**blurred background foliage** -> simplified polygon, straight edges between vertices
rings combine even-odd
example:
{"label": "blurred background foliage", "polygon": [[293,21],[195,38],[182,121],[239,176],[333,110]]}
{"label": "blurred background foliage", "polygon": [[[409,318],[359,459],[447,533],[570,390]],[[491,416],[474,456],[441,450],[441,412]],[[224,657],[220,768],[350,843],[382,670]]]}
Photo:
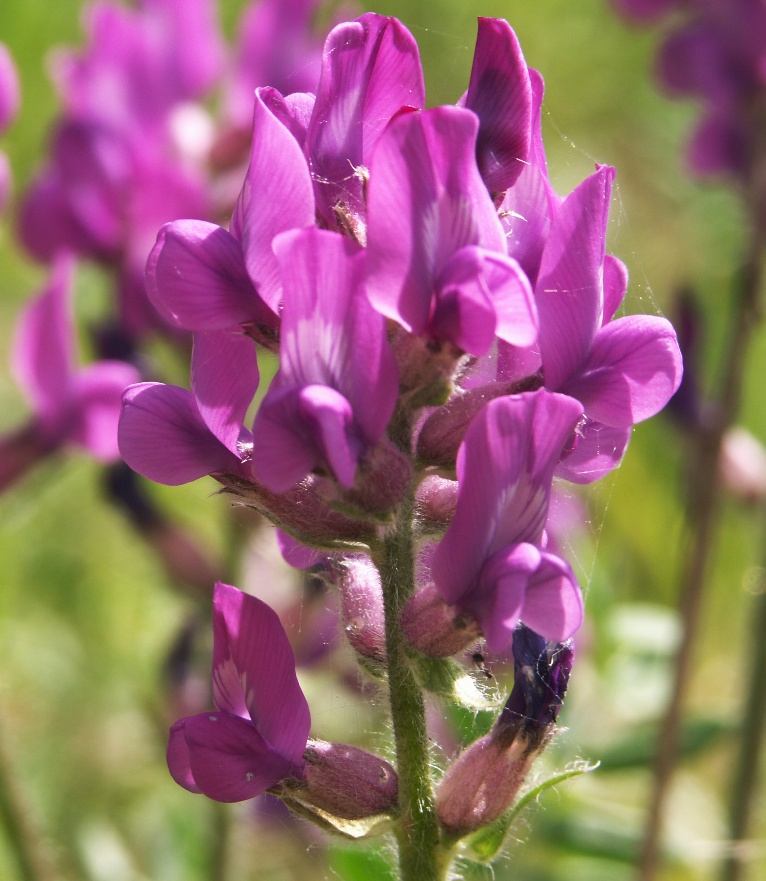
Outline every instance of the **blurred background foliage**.
{"label": "blurred background foliage", "polygon": [[[81,455],[52,459],[0,498],[0,760],[2,800],[21,826],[0,828],[0,878],[79,879],[86,881],[224,881],[315,879],[382,881],[389,878],[386,842],[354,848],[327,839],[273,811],[257,812],[252,805],[221,806],[173,785],[163,761],[167,725],[181,714],[164,670],[181,628],[195,615],[207,616],[209,602],[174,591],[156,557],[118,511],[103,499],[100,468]],[[506,17],[517,31],[528,62],[545,76],[544,130],[551,180],[565,194],[601,162],[618,168],[609,248],[626,262],[632,274],[626,310],[673,315],[678,288],[691,285],[704,308],[704,372],[712,380],[720,364],[732,283],[743,246],[743,220],[736,196],[723,185],[692,183],[685,171],[682,150],[696,108],[665,99],[654,88],[651,71],[657,32],[629,30],[604,1],[380,0],[373,10],[401,18],[420,43],[430,104],[456,101],[468,83],[477,15]],[[571,537],[570,552],[587,594],[588,618],[561,723],[567,728],[546,758],[542,776],[580,758],[603,762],[598,770],[549,792],[514,826],[506,853],[493,867],[466,867],[466,878],[530,881],[620,881],[632,878],[647,796],[654,726],[663,706],[679,624],[674,608],[686,472],[685,436],[665,415],[637,427],[625,463],[616,473],[585,493],[586,526]],[[700,881],[715,877],[725,832],[726,803],[749,654],[752,593],[762,590],[763,520],[756,508],[727,499],[695,656],[682,765],[674,782],[667,828],[668,861],[662,881]],[[7,2],[0,4],[0,39],[8,44],[21,72],[23,99],[20,117],[3,141],[20,193],[39,164],[57,104],[45,68],[52,46],[82,44],[79,0]],[[162,509],[196,536],[208,553],[230,561],[244,547],[244,564],[220,574],[271,599],[291,578],[273,562],[268,534],[254,533],[205,479],[187,487],[148,489]],[[340,652],[335,666],[346,678],[309,670],[301,674],[312,706],[314,735],[387,748],[377,701],[349,682],[350,657]],[[15,242],[12,210],[0,225],[0,432],[18,425],[27,409],[7,370],[14,316],[44,280],[44,271],[24,258]],[[766,438],[763,380],[766,344],[762,334],[751,352],[741,421],[756,437]],[[96,269],[83,268],[78,275],[77,312],[83,328],[102,307],[108,284]],[[745,879],[755,881],[766,874],[766,800],[759,798]],[[13,836],[27,836],[40,860],[36,875],[24,875],[11,844]],[[222,0],[222,18],[231,37],[242,1]],[[200,643],[200,688],[206,688],[209,645]],[[483,720],[455,719],[459,732]]]}

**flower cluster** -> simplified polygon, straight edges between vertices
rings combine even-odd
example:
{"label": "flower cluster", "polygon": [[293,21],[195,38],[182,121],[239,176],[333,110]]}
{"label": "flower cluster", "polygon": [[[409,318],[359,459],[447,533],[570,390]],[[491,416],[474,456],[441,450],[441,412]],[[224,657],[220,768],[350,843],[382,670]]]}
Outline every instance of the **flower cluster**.
{"label": "flower cluster", "polygon": [[[239,43],[229,63],[218,25],[215,0],[141,0],[135,8],[108,1],[86,6],[85,23],[90,44],[83,51],[59,50],[53,60],[54,81],[64,108],[52,134],[48,161],[25,194],[21,208],[20,231],[22,242],[33,256],[48,263],[63,249],[111,268],[116,277],[119,327],[129,340],[139,339],[150,329],[168,329],[146,300],[143,277],[146,256],[161,225],[179,217],[210,218],[230,209],[224,171],[237,163],[247,144],[247,131],[241,131],[251,115],[252,88],[267,81],[294,88],[314,87],[318,68],[318,51],[308,33],[315,0],[269,1],[248,5],[240,28]],[[220,92],[221,116],[216,122],[203,103],[215,89]],[[0,127],[5,107],[0,102]],[[0,81],[4,64],[0,55]]]}
{"label": "flower cluster", "polygon": [[[437,800],[438,815],[449,834],[464,834],[494,819],[513,799],[525,772],[515,758],[490,812],[478,811],[479,791],[513,748],[526,767],[552,730],[571,666],[570,640],[582,621],[583,601],[574,573],[546,537],[553,478],[589,484],[620,464],[634,424],[659,412],[680,384],[681,360],[673,328],[661,316],[616,316],[627,289],[627,269],[605,249],[613,169],[603,165],[564,198],[549,181],[540,127],[543,79],[527,66],[513,31],[504,20],[481,19],[468,89],[455,106],[427,108],[418,48],[411,34],[395,19],[367,14],[333,29],[326,42],[317,94],[256,89],[250,163],[228,228],[191,218],[164,225],[147,265],[149,298],[168,322],[193,334],[190,390],[147,381],[127,389],[119,429],[121,455],[138,473],[172,486],[209,475],[288,534],[291,557],[306,560],[296,542],[318,550],[325,577],[340,591],[343,621],[353,648],[381,674],[400,660],[390,632],[402,632],[408,664],[450,658],[482,639],[492,651],[514,651],[519,683],[479,759],[465,758],[448,770]],[[180,721],[171,734],[168,762],[178,783],[221,800],[245,799],[267,789],[339,817],[355,818],[393,810],[394,769],[354,752],[346,779],[331,747],[306,748],[310,719],[278,624],[263,604],[219,586],[216,595],[216,643],[213,679],[217,712]],[[352,778],[381,780],[366,806],[324,796],[334,787],[350,791]],[[261,379],[258,351],[279,355],[279,367],[254,415],[248,416]],[[460,790],[463,808],[449,794]]]}
{"label": "flower cluster", "polygon": [[660,49],[657,62],[659,78],[667,92],[680,97],[694,97],[703,103],[703,116],[692,136],[688,150],[689,163],[695,173],[703,176],[723,174],[744,181],[752,180],[755,170],[753,166],[763,148],[764,112],[764,88],[766,84],[766,7],[758,0],[612,0],[618,10],[631,20],[648,24],[673,11],[680,14]]}

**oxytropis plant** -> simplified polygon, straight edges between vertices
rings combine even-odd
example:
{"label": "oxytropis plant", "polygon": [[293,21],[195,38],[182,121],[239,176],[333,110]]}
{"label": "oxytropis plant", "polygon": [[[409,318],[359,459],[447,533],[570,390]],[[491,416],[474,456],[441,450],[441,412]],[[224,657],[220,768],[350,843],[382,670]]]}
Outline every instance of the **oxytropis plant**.
{"label": "oxytropis plant", "polygon": [[[512,29],[503,20],[481,19],[468,89],[455,106],[427,108],[416,41],[398,20],[369,14],[333,29],[326,42],[317,95],[256,89],[251,160],[229,229],[187,219],[165,225],[147,264],[147,289],[165,319],[194,334],[190,390],[144,382],[126,389],[119,431],[120,452],[136,471],[170,486],[210,475],[239,502],[259,510],[294,543],[313,548],[324,578],[339,591],[343,629],[363,665],[389,694],[395,766],[355,747],[311,741],[309,711],[280,622],[261,601],[221,584],[214,597],[214,712],[182,719],[172,729],[167,758],[180,785],[222,801],[244,800],[268,790],[322,825],[355,835],[391,829],[398,843],[402,879],[421,881],[445,877],[455,853],[509,814],[535,757],[550,740],[568,680],[584,602],[574,572],[548,541],[546,526],[553,479],[590,484],[620,464],[634,424],[659,412],[679,385],[682,363],[671,324],[657,316],[615,317],[627,288],[627,271],[604,247],[614,169],[603,165],[564,199],[550,186],[540,129],[543,78],[528,68]],[[425,713],[425,690],[458,700],[465,673],[457,659],[478,642],[514,658],[515,684],[490,733],[469,746],[434,780]],[[251,423],[245,419],[259,384],[258,350],[278,354],[279,367]]]}

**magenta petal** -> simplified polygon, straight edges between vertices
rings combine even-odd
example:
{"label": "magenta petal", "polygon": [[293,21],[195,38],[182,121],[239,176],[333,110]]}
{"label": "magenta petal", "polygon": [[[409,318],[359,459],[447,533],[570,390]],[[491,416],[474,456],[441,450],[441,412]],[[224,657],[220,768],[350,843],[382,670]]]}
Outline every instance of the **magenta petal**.
{"label": "magenta petal", "polygon": [[253,400],[259,384],[259,373],[255,347],[252,340],[239,330],[222,330],[195,333],[191,367],[191,385],[200,415],[212,433],[230,452],[239,457],[242,451],[240,443],[246,413]]}
{"label": "magenta petal", "polygon": [[520,543],[500,550],[487,560],[481,572],[479,583],[473,593],[459,605],[467,608],[475,615],[481,626],[488,648],[492,651],[501,651],[509,645],[514,630],[519,621],[524,604],[526,591],[531,577],[538,567],[541,559],[541,551],[532,544]]}
{"label": "magenta petal", "polygon": [[259,88],[256,92],[253,126],[253,139],[248,170],[237,208],[242,245],[248,274],[259,295],[276,314],[279,310],[282,293],[278,265],[271,246],[275,235],[288,229],[313,226],[315,219],[315,207],[313,189],[308,166],[301,147],[292,134],[266,106]]}
{"label": "magenta petal", "polygon": [[614,428],[585,418],[583,425],[577,427],[573,449],[567,452],[558,465],[555,471],[556,476],[578,484],[589,484],[599,480],[619,465],[627,449],[631,435],[631,428]]}
{"label": "magenta petal", "polygon": [[602,273],[609,205],[614,169],[604,166],[573,191],[562,203],[555,218],[544,251],[535,291],[540,322],[539,340],[543,363],[546,387],[557,391],[584,364],[596,333],[602,322],[603,308]]}
{"label": "magenta petal", "polygon": [[199,792],[220,802],[236,802],[254,798],[289,775],[295,766],[272,749],[252,724],[236,716],[220,711],[186,717],[173,727],[183,725],[182,734],[188,754],[188,770],[180,757],[181,750],[175,743],[172,755],[168,750],[168,760],[174,762],[171,773],[182,786],[191,779]]}
{"label": "magenta petal", "polygon": [[363,180],[353,174],[356,168],[369,165],[372,152],[389,121],[403,106],[422,107],[425,102],[425,91],[417,44],[407,29],[396,19],[368,13],[355,20],[338,25],[330,33],[325,44],[321,76],[314,111],[307,135],[307,148],[317,189],[318,209],[327,224],[336,226],[334,207],[339,200],[357,214],[364,214]]}
{"label": "magenta petal", "polygon": [[519,348],[528,348],[536,342],[538,333],[538,315],[533,293],[528,278],[516,261],[504,255],[484,252],[484,271],[487,285],[490,290],[495,309],[497,321],[496,334],[499,339]]}
{"label": "magenta petal", "polygon": [[475,148],[478,120],[472,112],[456,107],[438,107],[418,114],[407,114],[392,122],[381,139],[373,157],[368,193],[368,295],[378,311],[417,334],[424,334],[431,312],[431,302],[436,280],[451,256],[465,246],[474,245],[503,254],[506,248],[504,235],[494,206],[476,167]]}
{"label": "magenta petal", "polygon": [[565,446],[582,415],[581,405],[574,399],[541,391],[502,398],[489,402],[474,418],[458,453],[457,468],[460,486],[456,511],[451,524],[434,554],[432,572],[435,584],[446,601],[453,604],[468,585],[475,582],[486,558],[500,549],[522,542],[539,542],[546,518],[552,475]]}
{"label": "magenta petal", "polygon": [[463,105],[476,113],[480,121],[477,143],[477,159],[479,168],[487,188],[493,193],[504,192],[516,181],[528,160],[533,111],[530,78],[520,45],[511,27],[502,19],[479,18],[477,39],[469,86]]}
{"label": "magenta petal", "polygon": [[166,757],[169,771],[176,783],[191,792],[199,794],[201,791],[195,782],[191,769],[189,750],[185,736],[185,729],[186,719],[181,719],[170,728]]}
{"label": "magenta petal", "polygon": [[281,757],[292,763],[299,763],[305,749],[311,723],[308,705],[296,677],[294,656],[285,632],[275,612],[260,600],[219,581],[214,590],[214,629],[213,692],[217,708],[243,717],[248,715],[264,739]]}
{"label": "magenta petal", "polygon": [[66,400],[73,367],[74,328],[72,323],[70,298],[74,263],[67,256],[56,260],[47,288],[23,309],[17,327],[11,360],[15,379],[28,396],[39,416],[46,420],[55,421],[63,402]]}
{"label": "magenta petal", "polygon": [[[172,324],[188,330],[217,330],[252,321],[258,314],[258,296],[247,273],[240,243],[221,227],[199,220],[179,220],[165,225],[160,232],[147,264],[146,275],[147,292],[155,308]],[[261,312],[267,308],[260,303]]]}
{"label": "magenta petal", "polygon": [[564,561],[550,553],[542,552],[541,562],[530,579],[525,592],[521,619],[527,626],[550,641],[563,642],[569,639],[580,627],[583,619],[583,603],[582,594],[570,566]]}
{"label": "magenta petal", "polygon": [[138,372],[132,365],[118,361],[99,361],[75,373],[71,386],[71,399],[72,419],[67,429],[67,439],[85,448],[97,459],[104,462],[116,461],[120,456],[117,439],[119,419],[122,407],[122,396],[126,387],[137,382],[139,378]]}
{"label": "magenta petal", "polygon": [[532,112],[533,118],[529,157],[513,187],[508,190],[500,207],[500,217],[506,233],[508,255],[518,261],[533,284],[537,278],[542,253],[553,218],[562,200],[555,192],[549,181],[541,128],[541,112],[544,90],[543,79],[537,71],[530,69],[529,75],[532,92]]}
{"label": "magenta petal", "polygon": [[448,340],[464,351],[479,357],[489,349],[495,337],[496,319],[494,305],[484,275],[484,263],[481,249],[473,247],[459,249],[446,264],[437,281],[436,301],[428,327],[428,335],[435,340]]}
{"label": "magenta petal", "polygon": [[215,472],[236,471],[240,463],[212,434],[202,419],[192,394],[182,389],[158,383],[140,383],[127,389],[123,397],[123,409],[118,428],[118,444],[123,459],[134,470],[155,482],[167,485],[180,485]]}
{"label": "magenta petal", "polygon": [[641,315],[617,319],[600,330],[596,337],[589,357],[581,373],[564,384],[566,392],[581,401],[589,417],[596,421],[617,427],[624,428],[655,415],[665,406],[678,387],[682,373],[682,360],[675,333],[669,322],[662,317]]}
{"label": "magenta petal", "polygon": [[385,429],[395,406],[398,392],[397,368],[386,338],[385,321],[364,296],[363,277],[366,252],[350,239],[330,231],[309,229],[291,231],[278,236],[273,245],[281,268],[286,294],[281,333],[281,372],[283,385],[325,385],[336,390],[351,406],[354,422],[363,440],[370,445],[377,443]]}
{"label": "magenta petal", "polygon": [[253,470],[258,479],[273,492],[285,492],[318,467],[329,468],[342,485],[349,487],[353,484],[357,463],[363,448],[354,430],[353,412],[347,399],[333,389],[322,385],[309,385],[270,390],[258,411],[253,429]]}

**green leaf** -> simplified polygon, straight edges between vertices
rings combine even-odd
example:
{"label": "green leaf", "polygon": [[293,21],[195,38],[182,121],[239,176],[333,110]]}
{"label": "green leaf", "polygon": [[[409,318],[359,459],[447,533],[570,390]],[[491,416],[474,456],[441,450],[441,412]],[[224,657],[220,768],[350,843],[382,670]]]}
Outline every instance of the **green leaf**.
{"label": "green leaf", "polygon": [[330,853],[330,869],[343,881],[396,881],[396,874],[383,851],[360,847],[352,848],[333,848]]}

